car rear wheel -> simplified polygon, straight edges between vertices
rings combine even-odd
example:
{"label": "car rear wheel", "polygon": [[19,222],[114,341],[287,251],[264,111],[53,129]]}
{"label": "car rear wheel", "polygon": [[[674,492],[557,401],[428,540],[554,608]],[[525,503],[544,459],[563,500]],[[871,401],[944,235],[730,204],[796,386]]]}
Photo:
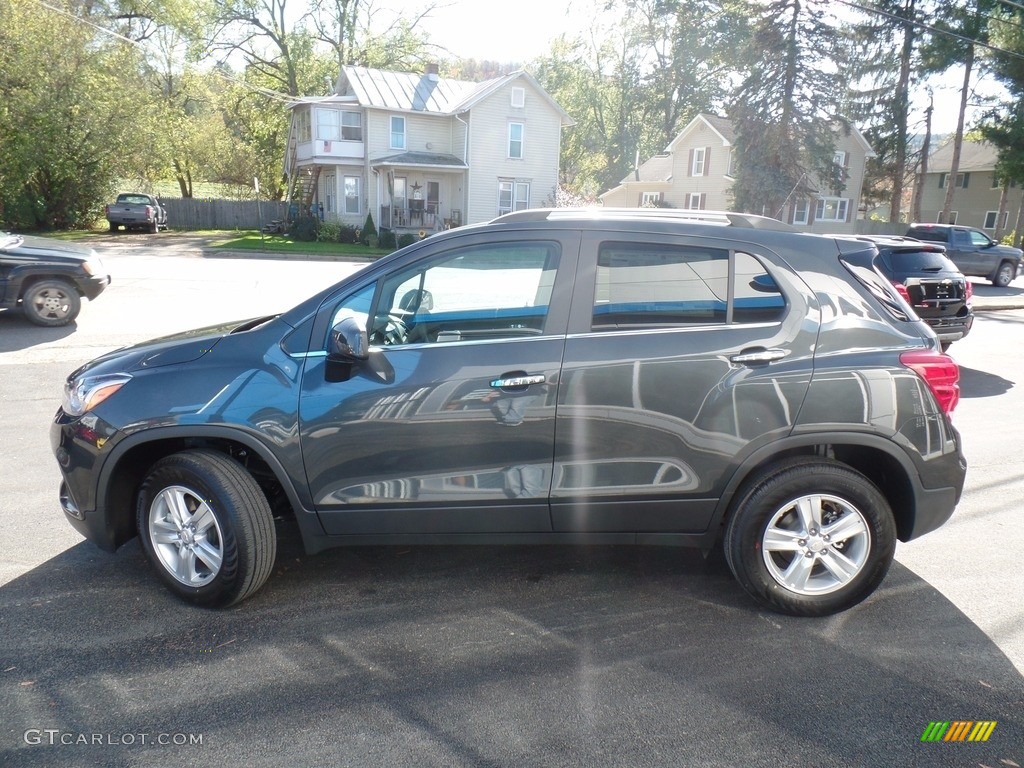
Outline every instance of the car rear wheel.
{"label": "car rear wheel", "polygon": [[798,459],[772,467],[745,487],[727,526],[723,546],[727,561],[739,583],[762,605],[784,613],[801,616],[822,616],[845,610],[867,598],[884,579],[894,556],[896,536],[894,518],[886,499],[868,479],[844,464],[821,459]]}
{"label": "car rear wheel", "polygon": [[257,591],[271,574],[276,551],[276,531],[267,499],[251,475],[234,459],[214,451],[190,449],[159,460],[149,472],[139,493],[137,507],[138,530],[144,551],[163,582],[179,597],[193,604],[210,607],[223,607],[239,602]]}
{"label": "car rear wheel", "polygon": [[1016,276],[1016,267],[1010,262],[1004,260],[1000,265],[992,281],[995,286],[1000,287],[1008,287]]}
{"label": "car rear wheel", "polygon": [[28,320],[37,325],[49,327],[64,326],[71,322],[78,316],[81,306],[81,300],[74,286],[63,280],[44,280],[32,284],[25,291],[22,298],[23,311]]}

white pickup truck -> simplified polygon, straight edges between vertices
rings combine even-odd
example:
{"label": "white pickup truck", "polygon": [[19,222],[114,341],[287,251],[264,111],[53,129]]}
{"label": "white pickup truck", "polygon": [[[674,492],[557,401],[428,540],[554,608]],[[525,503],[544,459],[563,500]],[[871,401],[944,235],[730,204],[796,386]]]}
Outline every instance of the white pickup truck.
{"label": "white pickup truck", "polygon": [[106,217],[111,232],[116,232],[122,226],[128,231],[135,229],[143,229],[152,233],[156,233],[161,229],[167,229],[167,213],[156,196],[142,193],[124,193],[119,195],[114,203],[106,206]]}

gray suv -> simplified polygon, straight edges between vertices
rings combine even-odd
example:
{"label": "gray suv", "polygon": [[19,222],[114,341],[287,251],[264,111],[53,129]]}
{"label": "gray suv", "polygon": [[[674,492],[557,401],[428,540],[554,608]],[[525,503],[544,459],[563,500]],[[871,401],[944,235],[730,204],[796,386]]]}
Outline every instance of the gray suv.
{"label": "gray suv", "polygon": [[958,367],[874,264],[877,252],[872,243],[796,233],[774,220],[748,216],[657,210],[530,210],[430,237],[380,260],[282,314],[183,333],[109,353],[72,373],[50,435],[63,478],[59,499],[72,526],[110,552],[137,535],[157,574],[174,593],[195,604],[225,607],[258,591],[274,567],[279,518],[294,518],[307,552],[360,544],[541,543],[721,547],[740,585],[763,605],[794,615],[825,615],[851,607],[871,594],[889,569],[897,539],[908,541],[943,525],[959,500],[967,468],[950,414],[958,401]]}

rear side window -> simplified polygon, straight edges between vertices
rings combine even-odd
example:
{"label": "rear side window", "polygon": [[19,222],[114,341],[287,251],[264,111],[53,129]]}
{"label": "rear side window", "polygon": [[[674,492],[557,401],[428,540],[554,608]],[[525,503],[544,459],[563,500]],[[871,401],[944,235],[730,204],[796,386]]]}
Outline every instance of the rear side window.
{"label": "rear side window", "polygon": [[684,325],[777,321],[784,312],[785,302],[780,290],[757,259],[750,254],[723,249],[657,244],[607,242],[599,250],[592,323],[593,331],[635,327],[654,328]]}

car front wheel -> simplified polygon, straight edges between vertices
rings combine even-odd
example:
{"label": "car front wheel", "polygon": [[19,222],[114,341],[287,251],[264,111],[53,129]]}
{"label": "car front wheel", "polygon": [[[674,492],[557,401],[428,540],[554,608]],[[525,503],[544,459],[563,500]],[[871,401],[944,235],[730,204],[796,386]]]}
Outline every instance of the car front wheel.
{"label": "car front wheel", "polygon": [[270,575],[276,553],[276,534],[272,514],[265,496],[251,475],[234,459],[215,451],[189,450],[168,456],[156,463],[147,475],[138,497],[137,510],[138,530],[144,551],[163,582],[178,596],[193,604],[210,607],[224,607],[239,602],[257,591]]}
{"label": "car front wheel", "polygon": [[80,312],[81,300],[74,286],[63,280],[44,280],[32,284],[25,291],[22,298],[23,311],[28,320],[37,325],[49,327],[63,326],[73,321]]}
{"label": "car front wheel", "polygon": [[817,459],[798,459],[771,468],[746,487],[727,525],[724,542],[725,556],[737,580],[760,604],[790,615],[823,616],[846,610],[868,597],[884,579],[894,557],[896,535],[894,517],[885,498],[866,477],[839,462]]}

